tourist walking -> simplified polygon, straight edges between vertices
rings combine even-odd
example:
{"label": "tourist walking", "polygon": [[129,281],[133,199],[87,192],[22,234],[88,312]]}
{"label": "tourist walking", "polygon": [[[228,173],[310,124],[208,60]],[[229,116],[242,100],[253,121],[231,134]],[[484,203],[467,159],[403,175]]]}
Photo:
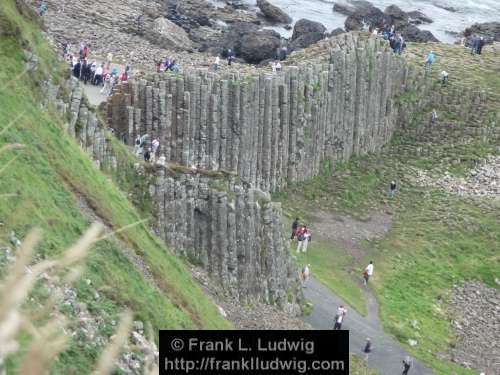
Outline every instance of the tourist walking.
{"label": "tourist walking", "polygon": [[297,253],[299,253],[302,251],[305,253],[307,250],[308,243],[310,242],[311,238],[311,234],[307,227],[304,225],[298,229],[297,234],[298,245],[297,246]]}
{"label": "tourist walking", "polygon": [[365,354],[365,362],[368,358],[369,353],[371,353],[373,349],[371,339],[367,337],[365,345],[363,349],[363,351]]}
{"label": "tourist walking", "polygon": [[341,328],[344,316],[342,315],[336,315],[335,319],[334,330],[341,330]]}
{"label": "tourist walking", "polygon": [[97,66],[96,67],[94,77],[94,82],[93,80],[94,85],[99,86],[102,84],[103,78],[102,79],[103,75],[104,67],[102,63],[101,65]]}
{"label": "tourist walking", "polygon": [[364,285],[368,285],[367,284],[371,276],[373,275],[374,269],[373,261],[370,261],[368,265],[365,269],[363,274],[364,278]]}
{"label": "tourist walking", "polygon": [[406,356],[403,361],[403,370],[402,375],[408,375],[408,373],[411,367],[412,363],[412,359],[408,356]]}
{"label": "tourist walking", "polygon": [[145,162],[149,162],[151,159],[151,153],[149,148],[144,154],[144,160]]}
{"label": "tourist walking", "polygon": [[397,188],[395,181],[391,181],[389,189],[389,196],[391,199],[394,198]]}
{"label": "tourist walking", "polygon": [[347,309],[342,305],[340,305],[337,310],[335,316],[334,330],[340,330],[343,322],[343,318],[344,318],[347,312]]}
{"label": "tourist walking", "polygon": [[479,40],[481,40],[476,36],[478,35],[474,35],[471,40],[470,43],[471,51],[471,55],[475,55],[477,52],[479,44]]}
{"label": "tourist walking", "polygon": [[299,218],[295,218],[295,219],[292,224],[292,231],[291,238],[289,239],[293,240],[296,236],[296,233],[298,229],[299,225]]}
{"label": "tourist walking", "polygon": [[432,50],[427,56],[426,59],[426,69],[431,70],[432,66],[435,60],[435,56]]}

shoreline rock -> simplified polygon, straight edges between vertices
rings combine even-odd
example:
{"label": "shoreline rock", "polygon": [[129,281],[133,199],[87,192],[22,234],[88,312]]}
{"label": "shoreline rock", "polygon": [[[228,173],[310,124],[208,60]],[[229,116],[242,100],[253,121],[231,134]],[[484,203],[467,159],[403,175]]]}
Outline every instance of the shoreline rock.
{"label": "shoreline rock", "polygon": [[264,16],[266,18],[272,21],[279,23],[289,24],[292,22],[292,18],[282,10],[278,7],[272,4],[266,0],[257,0],[257,6],[260,10]]}

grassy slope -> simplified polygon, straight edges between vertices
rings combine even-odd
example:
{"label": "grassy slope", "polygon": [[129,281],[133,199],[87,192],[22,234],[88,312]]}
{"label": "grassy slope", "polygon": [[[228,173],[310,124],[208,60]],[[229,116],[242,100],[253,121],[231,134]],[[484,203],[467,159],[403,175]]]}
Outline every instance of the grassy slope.
{"label": "grassy slope", "polygon": [[[291,216],[318,209],[339,211],[361,218],[375,210],[384,210],[394,214],[393,230],[381,241],[368,244],[369,257],[375,259],[376,271],[373,283],[380,306],[380,310],[385,329],[401,341],[408,349],[441,374],[450,374],[453,370],[460,374],[474,373],[443,360],[441,356],[453,342],[446,306],[447,294],[456,283],[468,279],[478,279],[490,286],[498,288],[494,278],[499,268],[498,247],[500,240],[500,207],[489,202],[480,205],[436,190],[413,186],[408,175],[410,166],[424,169],[439,173],[446,169],[452,174],[461,175],[473,166],[475,161],[495,152],[495,145],[476,140],[466,145],[451,145],[438,136],[434,137],[431,152],[423,157],[406,151],[425,144],[403,134],[395,136],[391,146],[379,155],[371,155],[337,166],[333,172],[326,168],[324,174],[305,183],[292,186],[278,197]],[[442,67],[462,78],[463,84],[480,83],[493,92],[500,92],[498,54],[486,56],[483,60],[475,59],[459,48],[452,46],[432,46],[441,59],[436,71]],[[400,182],[400,190],[395,200],[389,201],[386,194],[388,183],[392,178]],[[410,50],[414,56],[421,56],[428,47],[415,45]],[[315,261],[317,267],[323,267],[329,258],[318,257]],[[407,343],[410,338],[419,342],[415,348],[410,348]],[[331,283],[331,287],[344,297],[346,292]],[[440,113],[448,120],[453,120],[454,113]],[[331,273],[343,271],[332,262]],[[346,286],[352,287],[353,280],[346,279]],[[359,269],[365,265],[366,259],[358,264]],[[500,109],[497,102],[489,105]],[[450,84],[460,84],[455,78]],[[453,56],[453,61],[447,60],[446,56]],[[454,65],[461,60],[462,64]]]}
{"label": "grassy slope", "polygon": [[[82,234],[88,224],[79,211],[74,198],[74,191],[83,195],[111,227],[116,229],[140,220],[139,215],[111,180],[96,169],[74,141],[62,131],[62,120],[55,114],[41,110],[39,105],[40,95],[35,83],[41,76],[62,74],[49,48],[43,41],[35,24],[21,17],[15,9],[14,1],[5,0],[0,11],[0,83],[0,122],[2,130],[22,112],[26,114],[0,136],[0,147],[8,143],[22,143],[26,148],[5,153],[0,158],[0,165],[4,166],[9,161],[17,157],[3,173],[0,182],[0,194],[16,192],[13,198],[0,197],[0,216],[4,225],[0,229],[0,242],[7,242],[10,231],[14,229],[21,238],[33,225],[44,229],[44,240],[38,251],[41,257],[54,257]],[[162,291],[152,287],[122,254],[118,242],[113,240],[102,241],[95,246],[88,261],[83,278],[92,280],[91,286],[84,282],[77,283],[78,297],[97,315],[115,317],[125,307],[131,308],[139,319],[149,322],[154,330],[184,328],[228,328],[229,324],[220,317],[215,306],[208,300],[181,263],[151,234],[146,225],[141,225],[121,233],[119,238],[138,254],[151,269]],[[89,372],[98,354],[97,348],[80,349],[74,341],[57,363],[54,373],[68,374]],[[21,40],[30,45],[40,61],[39,73],[33,76],[21,75],[24,67]],[[13,77],[17,77],[10,86],[2,86]],[[93,297],[96,290],[102,296],[97,300]],[[9,366],[17,366],[13,360]]]}

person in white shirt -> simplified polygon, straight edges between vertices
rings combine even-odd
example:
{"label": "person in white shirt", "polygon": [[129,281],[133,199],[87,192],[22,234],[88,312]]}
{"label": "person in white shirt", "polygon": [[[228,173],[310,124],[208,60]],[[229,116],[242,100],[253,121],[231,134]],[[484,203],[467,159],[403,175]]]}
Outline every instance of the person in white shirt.
{"label": "person in white shirt", "polygon": [[272,68],[272,72],[275,73],[276,73],[276,71],[277,67],[275,62],[272,62],[271,66]]}
{"label": "person in white shirt", "polygon": [[214,71],[217,71],[219,67],[220,61],[220,57],[217,55],[215,59],[214,67]]}
{"label": "person in white shirt", "polygon": [[276,69],[278,72],[281,71],[282,67],[279,61],[276,63]]}
{"label": "person in white shirt", "polygon": [[444,85],[448,83],[449,76],[448,71],[447,73],[444,69],[441,73],[441,81],[442,85]]}
{"label": "person in white shirt", "polygon": [[363,275],[364,277],[364,284],[367,285],[369,279],[373,274],[374,268],[373,261],[370,261],[370,262],[367,267],[366,267]]}
{"label": "person in white shirt", "polygon": [[96,67],[95,74],[95,85],[99,86],[100,85],[103,83],[103,73],[104,69],[103,65],[100,65]]}

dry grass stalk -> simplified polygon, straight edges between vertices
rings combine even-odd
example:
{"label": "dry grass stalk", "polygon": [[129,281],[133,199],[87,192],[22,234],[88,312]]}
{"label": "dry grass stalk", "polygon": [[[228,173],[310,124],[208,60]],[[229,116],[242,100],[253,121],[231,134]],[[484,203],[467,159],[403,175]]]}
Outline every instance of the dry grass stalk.
{"label": "dry grass stalk", "polygon": [[123,313],[117,332],[112,338],[111,342],[106,348],[102,354],[98,362],[94,375],[100,375],[109,374],[113,368],[116,360],[124,344],[128,341],[128,337],[131,330],[133,317],[131,312],[127,311],[128,312]]}

